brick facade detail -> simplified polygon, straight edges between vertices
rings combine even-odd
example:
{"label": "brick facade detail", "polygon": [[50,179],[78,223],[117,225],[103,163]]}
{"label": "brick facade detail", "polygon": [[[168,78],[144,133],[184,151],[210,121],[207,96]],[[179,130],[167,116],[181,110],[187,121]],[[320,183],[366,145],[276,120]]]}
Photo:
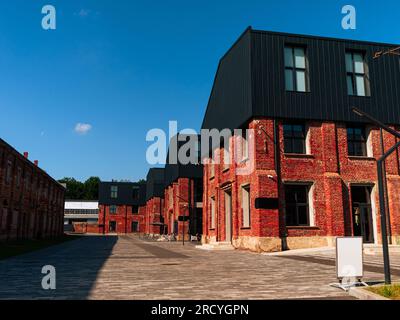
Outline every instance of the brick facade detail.
{"label": "brick facade detail", "polygon": [[153,197],[147,201],[146,205],[145,220],[145,234],[152,235],[158,235],[163,233],[162,222],[162,216],[164,205],[164,199],[157,197]]}
{"label": "brick facade detail", "polygon": [[[264,251],[280,251],[285,246],[289,249],[330,246],[334,245],[334,239],[339,236],[354,236],[353,225],[351,186],[370,186],[372,191],[371,196],[374,242],[380,242],[380,221],[377,182],[377,160],[382,154],[379,129],[370,129],[369,142],[371,155],[367,157],[350,157],[348,153],[346,124],[329,122],[307,122],[307,141],[309,152],[303,155],[284,154],[283,125],[278,120],[279,134],[281,187],[278,191],[278,177],[275,166],[274,120],[262,118],[250,121],[248,128],[254,129],[253,152],[247,161],[240,163],[232,161],[228,168],[223,163],[214,165],[214,177],[209,163],[204,166],[203,225],[203,243],[230,241],[235,247],[259,252]],[[304,227],[285,227],[285,212],[284,185],[289,183],[310,183],[310,217],[312,225]],[[394,243],[400,243],[400,179],[399,152],[388,158],[386,165],[388,185],[388,193],[392,236]],[[250,188],[250,227],[244,229],[243,220],[241,194],[243,185]],[[254,201],[258,198],[279,198],[279,209],[256,209]],[[224,198],[227,191],[231,196],[231,239],[226,238],[227,229]],[[232,137],[230,141],[230,158],[235,157],[234,152],[241,152],[240,139]],[[386,151],[396,143],[396,138],[385,133],[383,138]],[[211,199],[215,200],[215,229],[211,225]],[[223,159],[224,153],[222,148],[215,150],[214,158]],[[238,169],[244,166],[251,168],[247,174],[238,174]]]}
{"label": "brick facade detail", "polygon": [[[127,205],[116,205],[116,213],[110,213],[110,205],[99,205],[98,232],[107,234],[112,233],[122,234],[131,233],[145,233],[145,217],[146,207],[142,206],[137,208],[139,210],[131,210],[135,206]],[[136,223],[138,226],[136,230],[134,228]],[[115,228],[113,230],[113,224],[115,224]],[[91,229],[95,232],[95,227]]]}
{"label": "brick facade detail", "polygon": [[[165,195],[164,222],[166,226],[165,231],[166,234],[175,234],[177,239],[178,240],[182,240],[182,235],[185,234],[185,239],[189,239],[189,221],[179,221],[179,216],[184,216],[189,217],[189,178],[180,178],[175,182],[173,183],[165,189]],[[192,203],[194,203],[194,185],[192,182],[192,189],[191,193],[192,197]]]}
{"label": "brick facade detail", "polygon": [[64,198],[65,194],[65,190],[63,186],[53,179],[36,165],[27,160],[28,154],[22,155],[2,140],[0,138],[0,240],[29,239],[37,239],[57,237],[63,235]]}

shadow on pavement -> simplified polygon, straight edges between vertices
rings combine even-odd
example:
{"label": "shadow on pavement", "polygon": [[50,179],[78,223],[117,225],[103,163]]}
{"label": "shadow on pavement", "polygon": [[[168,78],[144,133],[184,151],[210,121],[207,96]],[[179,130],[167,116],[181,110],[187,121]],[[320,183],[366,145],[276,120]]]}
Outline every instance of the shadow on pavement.
{"label": "shadow on pavement", "polygon": [[[117,236],[88,236],[38,251],[0,261],[0,299],[22,299],[26,300],[37,299],[86,299],[90,292],[103,265],[111,255],[113,248],[118,240]],[[46,265],[50,265],[55,267],[56,271],[56,290],[44,290],[42,287],[42,280],[45,275],[41,273],[42,269]]]}

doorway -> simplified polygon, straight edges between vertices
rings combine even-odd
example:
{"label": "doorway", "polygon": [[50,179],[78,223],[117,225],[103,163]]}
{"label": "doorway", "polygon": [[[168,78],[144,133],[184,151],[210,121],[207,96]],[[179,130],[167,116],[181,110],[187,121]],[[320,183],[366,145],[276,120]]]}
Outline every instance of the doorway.
{"label": "doorway", "polygon": [[139,222],[135,221],[133,221],[131,225],[131,227],[132,233],[139,232]]}
{"label": "doorway", "polygon": [[232,242],[232,197],[231,190],[228,190],[224,192],[225,196],[225,241],[230,242]]}
{"label": "doorway", "polygon": [[353,231],[353,236],[363,237],[364,243],[374,243],[374,237],[373,220],[371,200],[372,187],[368,186],[352,186],[351,189],[352,211]]}
{"label": "doorway", "polygon": [[110,221],[109,226],[109,232],[112,233],[116,233],[116,221]]}

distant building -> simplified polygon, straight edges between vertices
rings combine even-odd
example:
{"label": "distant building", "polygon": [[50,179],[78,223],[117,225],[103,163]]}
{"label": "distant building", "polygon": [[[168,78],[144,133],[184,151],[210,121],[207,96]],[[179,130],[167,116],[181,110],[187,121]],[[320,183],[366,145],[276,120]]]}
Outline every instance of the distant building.
{"label": "distant building", "polygon": [[145,224],[145,234],[155,235],[164,234],[164,221],[163,217],[164,205],[164,191],[165,183],[164,168],[153,168],[149,170],[146,180],[146,201]]}
{"label": "distant building", "polygon": [[28,154],[26,151],[23,156],[11,146],[0,138],[0,240],[27,239],[38,239],[55,237],[63,235],[63,226],[64,204],[65,188],[50,176],[38,166],[38,160],[33,163],[28,160]]}
{"label": "distant building", "polygon": [[[163,214],[164,222],[165,226],[164,233],[169,234],[175,234],[179,241],[184,233],[186,239],[190,236],[202,235],[202,218],[203,214],[202,210],[203,192],[203,165],[201,164],[200,149],[200,136],[180,134],[172,138],[170,144],[164,173],[165,177],[165,183],[164,196],[165,202]],[[195,143],[192,149],[197,152],[196,157],[198,163],[186,164],[181,164],[181,161],[171,163],[170,159],[171,151],[177,154],[171,158],[176,160],[182,145]]]}
{"label": "distant building", "polygon": [[146,183],[116,182],[101,182],[99,186],[99,232],[106,234],[111,233],[128,233],[145,232],[145,211]]}
{"label": "distant building", "polygon": [[74,231],[74,224],[88,224],[92,226],[98,224],[99,210],[99,205],[98,201],[93,201],[71,200],[65,200],[64,219],[64,231]]}

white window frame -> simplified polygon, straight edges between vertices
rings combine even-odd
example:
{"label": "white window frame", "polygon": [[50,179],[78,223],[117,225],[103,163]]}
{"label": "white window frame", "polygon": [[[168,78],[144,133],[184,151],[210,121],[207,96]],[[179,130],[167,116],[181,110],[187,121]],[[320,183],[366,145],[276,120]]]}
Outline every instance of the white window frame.
{"label": "white window frame", "polygon": [[242,228],[250,228],[251,226],[251,200],[250,185],[245,185],[241,187],[242,195],[241,199],[242,215]]}
{"label": "white window frame", "polygon": [[210,229],[215,229],[216,227],[216,202],[215,197],[211,197],[210,202],[210,208],[211,218]]}

